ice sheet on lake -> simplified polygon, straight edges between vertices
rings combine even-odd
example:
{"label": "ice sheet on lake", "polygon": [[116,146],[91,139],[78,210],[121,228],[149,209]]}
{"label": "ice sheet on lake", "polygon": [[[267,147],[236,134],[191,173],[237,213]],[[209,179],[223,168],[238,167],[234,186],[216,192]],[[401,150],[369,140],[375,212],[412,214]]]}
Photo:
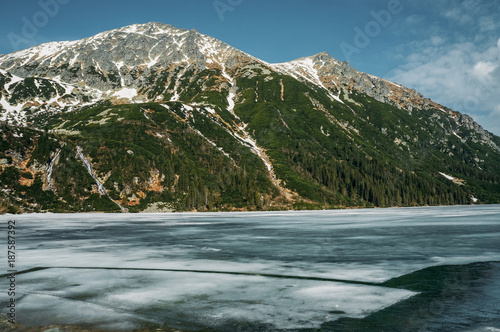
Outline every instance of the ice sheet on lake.
{"label": "ice sheet on lake", "polygon": [[[100,214],[24,215],[15,217],[24,230],[18,244],[22,251],[18,263],[24,268],[39,266],[83,266],[187,269],[284,274],[379,282],[429,266],[440,264],[463,264],[477,261],[500,260],[500,252],[497,235],[500,231],[500,207],[490,206],[384,209],[308,212],[232,213],[132,214]],[[6,254],[0,250],[0,257]]]}
{"label": "ice sheet on lake", "polygon": [[[500,261],[498,238],[500,231],[500,205],[476,206],[292,212],[242,213],[119,214],[37,214],[13,216],[0,216],[0,221],[16,219],[17,230],[17,271],[34,267],[82,267],[167,269],[254,273],[360,281],[379,282],[433,265],[460,264],[482,261]],[[246,317],[264,323],[272,322],[282,316],[290,326],[318,325],[325,320],[335,319],[328,311],[343,312],[353,317],[377,310],[410,294],[409,292],[370,286],[315,280],[269,278],[254,276],[155,271],[93,270],[49,269],[23,275],[22,291],[27,297],[20,305],[26,310],[40,311],[39,302],[44,302],[47,296],[58,296],[57,308],[47,308],[46,317],[53,317],[57,311],[81,305],[84,313],[104,312],[96,309],[102,306],[112,310],[98,320],[106,325],[132,321],[121,315],[159,311],[167,316],[155,317],[143,315],[143,319],[166,319],[174,321],[180,311],[188,312],[192,321],[204,326],[216,326],[227,321],[239,321]],[[6,251],[0,251],[0,260],[6,261]],[[104,289],[98,293],[91,293],[92,289]],[[147,282],[142,284],[138,281],[142,276]],[[117,302],[126,307],[116,307]],[[82,317],[66,317],[78,320]]]}
{"label": "ice sheet on lake", "polygon": [[85,270],[52,269],[31,273],[23,277],[18,287],[27,295],[18,301],[17,310],[23,313],[24,324],[35,325],[41,321],[51,324],[76,324],[90,321],[101,327],[124,329],[130,328],[131,317],[143,322],[162,323],[166,321],[183,323],[183,316],[189,316],[189,323],[201,326],[220,327],[230,324],[259,323],[286,329],[306,327],[319,327],[323,322],[341,317],[361,317],[414,294],[405,290],[368,286],[306,280],[287,280],[257,276],[223,275],[175,272],[107,270]]}

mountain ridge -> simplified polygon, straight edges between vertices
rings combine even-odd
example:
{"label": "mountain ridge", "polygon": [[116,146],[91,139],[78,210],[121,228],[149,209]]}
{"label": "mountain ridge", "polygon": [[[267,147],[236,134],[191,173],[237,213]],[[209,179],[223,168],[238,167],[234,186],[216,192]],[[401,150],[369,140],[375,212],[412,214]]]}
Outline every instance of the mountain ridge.
{"label": "mountain ridge", "polygon": [[[496,202],[500,196],[497,172],[500,162],[500,139],[485,130],[468,116],[436,103],[413,90],[355,69],[325,52],[284,63],[270,64],[196,30],[179,29],[162,23],[150,22],[108,31],[77,41],[47,43],[0,57],[0,119],[4,122],[1,170],[19,179],[8,183],[4,206],[20,206],[15,202],[37,182],[38,192],[46,196],[45,209],[85,210],[87,200],[98,210],[115,209],[121,205],[138,212],[161,204],[168,210],[323,208],[354,206],[388,206],[461,203]],[[62,187],[66,176],[77,169],[80,178],[74,180],[71,191]]]}
{"label": "mountain ridge", "polygon": [[[180,29],[171,25],[155,22],[144,24],[134,24],[122,28],[106,31],[90,37],[74,41],[50,42],[6,55],[0,56],[0,69],[5,70],[14,68],[13,74],[20,77],[33,76],[53,80],[57,83],[81,84],[82,73],[69,79],[63,72],[63,77],[54,73],[52,68],[43,72],[35,70],[28,71],[25,67],[34,66],[38,69],[49,59],[51,64],[60,57],[65,48],[76,45],[81,46],[91,46],[94,51],[97,47],[95,42],[116,38],[120,34],[136,34],[142,36],[164,35],[177,37],[186,35],[186,39],[196,39],[199,53],[190,48],[181,51],[174,49],[159,66],[170,65],[184,61],[211,68],[219,66],[224,68],[227,63],[230,70],[235,56],[246,57],[246,61],[254,61],[271,69],[294,75],[295,78],[302,78],[331,92],[333,98],[337,98],[342,92],[347,99],[349,91],[361,92],[385,103],[389,103],[410,112],[415,107],[433,107],[460,117],[460,122],[481,132],[483,139],[491,142],[491,136],[468,116],[431,101],[414,90],[372,75],[358,71],[345,62],[341,62],[324,52],[283,63],[273,64],[265,62],[212,37],[204,35],[195,30]],[[102,80],[91,80],[84,83],[93,91],[82,95],[93,95],[92,102],[115,97],[134,101],[134,89],[140,89],[143,85],[133,84],[133,78],[127,73],[142,66],[153,67],[161,54],[152,60],[150,50],[148,54],[149,62],[145,62],[145,57],[135,59],[133,63],[107,59],[97,66],[97,70],[109,73],[107,82],[103,84]],[[70,51],[61,63],[66,64],[71,57],[70,64],[90,62],[96,63],[95,59],[78,61],[79,52]],[[233,58],[225,59],[216,49],[226,49]],[[306,64],[293,68],[295,64],[303,62],[311,59],[313,64]],[[153,101],[149,98],[138,98],[138,101]],[[59,45],[56,52],[50,47]],[[117,71],[111,71],[112,64],[116,67]],[[22,61],[21,65],[15,61],[19,61],[19,54]],[[143,74],[147,76],[150,72],[146,70]],[[205,43],[200,47],[200,39]],[[106,91],[114,91],[106,95]],[[179,46],[179,40],[174,42]],[[304,77],[304,67],[307,74]],[[72,106],[68,102],[65,106]],[[167,43],[172,41],[167,38]],[[97,54],[102,56],[103,52]]]}

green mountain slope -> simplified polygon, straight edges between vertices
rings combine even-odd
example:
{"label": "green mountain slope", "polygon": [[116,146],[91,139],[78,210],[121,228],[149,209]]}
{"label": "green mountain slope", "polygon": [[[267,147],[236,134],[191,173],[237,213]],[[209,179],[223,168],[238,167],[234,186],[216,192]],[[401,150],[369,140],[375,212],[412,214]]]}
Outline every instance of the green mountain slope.
{"label": "green mountain slope", "polygon": [[[20,207],[17,211],[120,211],[119,204],[132,212],[142,211],[149,206],[165,210],[192,211],[328,208],[355,206],[373,207],[453,204],[470,204],[475,196],[482,202],[492,203],[500,201],[499,177],[496,171],[500,162],[499,154],[492,148],[471,141],[465,144],[456,135],[447,135],[444,126],[453,127],[453,123],[432,120],[436,110],[414,110],[412,114],[362,95],[352,95],[353,103],[343,104],[329,99],[326,93],[284,75],[275,75],[272,80],[257,76],[251,79],[238,79],[239,99],[245,100],[235,106],[235,116],[228,112],[225,98],[220,98],[220,105],[196,106],[178,102],[112,105],[108,103],[54,116],[44,124],[46,132],[3,126],[2,152],[5,166],[1,178],[4,188],[4,207],[13,211],[10,206]],[[241,122],[273,164],[272,176],[261,159],[243,139]],[[106,190],[106,195],[99,194],[96,183],[77,154],[77,147],[81,147],[94,172]],[[51,175],[51,188],[47,189],[47,169],[59,150]],[[14,166],[14,150],[20,157],[17,164],[25,163],[25,169]],[[253,97],[256,83],[260,92],[257,102]],[[451,181],[440,173],[447,174],[463,181]],[[28,186],[25,179],[32,178],[34,183]],[[185,95],[194,94],[187,87]]]}
{"label": "green mountain slope", "polygon": [[[64,62],[57,64],[55,59],[80,59],[72,48],[62,48],[49,63],[48,59],[24,66],[24,53],[33,57],[34,50],[2,58],[16,74],[0,71],[1,97],[0,112],[4,120],[0,127],[0,212],[54,211],[59,212],[107,211],[219,211],[242,210],[309,209],[487,203],[500,203],[500,138],[485,131],[469,117],[428,100],[414,91],[357,71],[324,53],[284,64],[270,65],[196,32],[182,32],[162,29],[168,38],[185,35],[192,44],[184,44],[178,52],[143,65],[138,54],[130,55],[137,67],[127,67],[110,53],[85,53],[98,63],[93,69]],[[127,36],[121,29],[111,35]],[[144,29],[157,29],[157,25],[145,25]],[[123,47],[133,44],[124,37]],[[182,51],[190,55],[180,62]],[[65,74],[70,81],[60,81]],[[66,75],[69,66],[75,69]]]}

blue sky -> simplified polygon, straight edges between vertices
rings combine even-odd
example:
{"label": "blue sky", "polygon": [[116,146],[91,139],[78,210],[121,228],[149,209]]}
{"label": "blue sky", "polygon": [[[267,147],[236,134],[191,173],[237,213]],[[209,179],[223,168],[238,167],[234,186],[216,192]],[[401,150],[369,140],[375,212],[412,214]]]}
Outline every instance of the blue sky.
{"label": "blue sky", "polygon": [[215,37],[233,46],[268,62],[283,62],[325,51],[340,60],[348,60],[356,69],[394,81],[416,90],[435,101],[470,115],[484,127],[500,136],[500,7],[496,0],[426,0],[414,1],[392,0],[149,0],[1,0],[0,5],[0,55],[48,41],[81,39],[98,33],[131,24],[157,21],[188,29],[195,28],[202,33]]}

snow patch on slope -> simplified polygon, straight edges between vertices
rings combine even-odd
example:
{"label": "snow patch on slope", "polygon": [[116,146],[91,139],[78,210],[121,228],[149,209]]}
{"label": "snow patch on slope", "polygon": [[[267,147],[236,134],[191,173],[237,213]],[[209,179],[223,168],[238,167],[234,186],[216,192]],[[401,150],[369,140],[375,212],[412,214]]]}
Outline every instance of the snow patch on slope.
{"label": "snow patch on slope", "polygon": [[0,62],[16,59],[20,59],[24,60],[23,65],[24,65],[31,61],[48,59],[49,58],[55,59],[61,55],[65,52],[66,48],[70,47],[80,42],[79,40],[77,41],[70,41],[50,42],[33,47],[23,50],[18,51],[5,55],[0,56]]}
{"label": "snow patch on slope", "polygon": [[123,88],[113,93],[113,96],[120,98],[130,99],[131,100],[138,95],[137,89],[133,88]]}
{"label": "snow patch on slope", "polygon": [[305,80],[324,89],[328,94],[332,98],[340,103],[344,104],[340,97],[333,94],[325,87],[320,78],[318,72],[314,67],[314,61],[310,58],[304,58],[284,63],[270,64],[271,67],[279,72],[289,75],[298,80]]}
{"label": "snow patch on slope", "polygon": [[196,133],[202,137],[209,143],[213,146],[215,147],[221,152],[228,158],[232,160],[234,163],[234,160],[229,154],[224,151],[222,147],[218,147],[215,143],[202,134],[198,129],[194,129],[193,127],[193,129]]}
{"label": "snow patch on slope", "polygon": [[46,182],[47,180],[47,188],[45,189],[49,189],[54,191],[54,188],[52,187],[51,180],[53,169],[53,168],[59,157],[61,150],[62,149],[57,149],[56,153],[54,157],[51,161],[49,165],[49,167],[47,171]]}
{"label": "snow patch on slope", "polygon": [[447,179],[453,181],[455,184],[460,185],[464,185],[464,180],[457,178],[454,177],[449,175],[442,172],[440,172],[438,173]]}
{"label": "snow patch on slope", "polygon": [[79,146],[77,146],[77,155],[83,162],[88,172],[94,180],[96,183],[99,194],[103,195],[108,196],[110,200],[114,202],[122,211],[125,211],[126,209],[116,202],[109,197],[102,183],[98,178],[94,172],[90,163],[82,153],[83,149]]}
{"label": "snow patch on slope", "polygon": [[235,117],[239,119],[234,112],[235,100],[234,102],[236,86],[232,77],[227,74],[226,69],[224,64],[223,63],[221,64],[222,68],[222,75],[229,81],[230,87],[229,93],[227,99],[228,105],[228,111],[234,115]]}
{"label": "snow patch on slope", "polygon": [[8,75],[9,74],[12,76],[10,81],[9,82],[5,84],[5,89],[9,94],[10,92],[10,87],[16,83],[17,83],[24,80],[24,78],[17,76],[13,74],[7,73],[9,72],[4,72],[4,75]]}
{"label": "snow patch on slope", "polygon": [[0,100],[0,105],[5,111],[0,113],[0,121],[12,122],[12,120],[16,120],[19,124],[25,126],[26,124],[26,115],[22,111],[24,107],[24,102],[16,105],[11,105],[6,99],[4,95]]}
{"label": "snow patch on slope", "polygon": [[276,177],[273,170],[273,167],[270,161],[268,156],[265,153],[260,147],[258,147],[257,143],[245,130],[246,125],[238,128],[244,133],[244,136],[243,136],[236,132],[233,133],[235,137],[244,142],[250,146],[252,152],[255,154],[262,160],[271,176],[276,183]]}

